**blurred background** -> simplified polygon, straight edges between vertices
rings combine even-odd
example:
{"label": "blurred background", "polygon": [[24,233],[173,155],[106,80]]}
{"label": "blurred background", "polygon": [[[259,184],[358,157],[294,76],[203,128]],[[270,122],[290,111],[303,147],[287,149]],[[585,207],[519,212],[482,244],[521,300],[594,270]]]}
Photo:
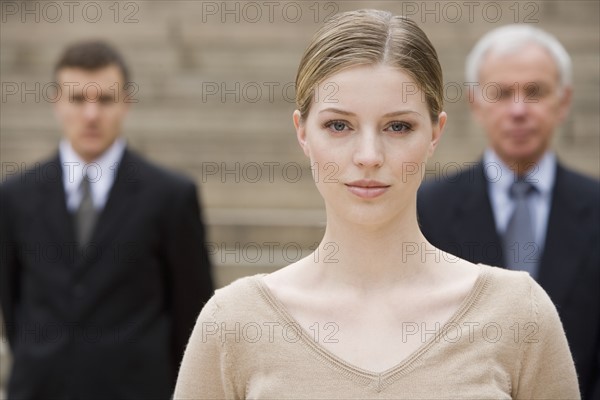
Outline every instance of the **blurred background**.
{"label": "blurred background", "polygon": [[[303,51],[315,31],[335,12],[364,8],[380,8],[412,18],[422,26],[439,53],[446,84],[446,110],[449,116],[445,136],[428,168],[429,177],[456,172],[481,156],[486,137],[470,118],[467,105],[468,88],[464,83],[464,58],[480,36],[495,27],[516,22],[536,25],[556,35],[573,58],[574,100],[571,115],[554,140],[554,149],[566,164],[593,177],[600,177],[600,1],[417,1],[111,1],[1,1],[0,32],[0,77],[2,88],[0,111],[0,157],[3,178],[53,155],[61,134],[53,114],[52,68],[66,45],[82,39],[99,38],[108,40],[121,51],[131,69],[134,88],[132,109],[123,132],[130,146],[153,161],[191,176],[198,183],[218,288],[241,276],[270,271],[306,256],[319,241],[324,231],[324,204],[313,183],[308,163],[296,142],[291,116],[294,108],[294,83],[296,70]],[[6,349],[2,350],[1,379],[6,380]]]}

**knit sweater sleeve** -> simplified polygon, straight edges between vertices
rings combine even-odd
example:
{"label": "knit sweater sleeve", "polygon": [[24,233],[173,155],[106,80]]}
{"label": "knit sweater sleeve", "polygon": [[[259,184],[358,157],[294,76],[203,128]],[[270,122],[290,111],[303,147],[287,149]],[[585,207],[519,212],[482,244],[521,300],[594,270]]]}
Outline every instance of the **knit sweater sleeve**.
{"label": "knit sweater sleeve", "polygon": [[215,400],[220,399],[237,399],[241,397],[236,394],[233,380],[234,370],[228,357],[227,347],[225,342],[221,340],[219,316],[220,309],[214,295],[205,305],[198,318],[186,348],[180,368],[174,394],[173,399],[192,399],[196,400],[205,399]]}
{"label": "knit sweater sleeve", "polygon": [[517,364],[518,376],[518,382],[513,393],[513,398],[518,399],[581,399],[578,383],[573,361],[560,318],[554,305],[544,290],[532,279],[528,277],[530,284],[530,317],[532,322],[525,325],[521,331],[521,355]]}

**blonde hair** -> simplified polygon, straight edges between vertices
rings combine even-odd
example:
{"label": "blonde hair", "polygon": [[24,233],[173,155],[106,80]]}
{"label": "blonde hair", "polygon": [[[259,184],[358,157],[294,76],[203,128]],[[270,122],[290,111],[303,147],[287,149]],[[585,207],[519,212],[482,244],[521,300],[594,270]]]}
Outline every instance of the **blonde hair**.
{"label": "blonde hair", "polygon": [[385,11],[365,9],[336,14],[317,31],[302,57],[296,77],[296,105],[303,119],[307,117],[311,107],[316,87],[330,76],[346,68],[359,65],[371,65],[382,64],[399,68],[413,79],[423,94],[428,106],[432,121],[437,122],[438,116],[443,108],[443,77],[436,51],[424,32],[412,21],[402,16],[395,16]]}

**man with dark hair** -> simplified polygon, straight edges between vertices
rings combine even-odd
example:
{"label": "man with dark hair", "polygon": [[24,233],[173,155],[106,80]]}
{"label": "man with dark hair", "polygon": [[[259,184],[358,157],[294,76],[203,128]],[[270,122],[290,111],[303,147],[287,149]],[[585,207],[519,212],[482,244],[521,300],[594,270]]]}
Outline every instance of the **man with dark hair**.
{"label": "man with dark hair", "polygon": [[[572,97],[571,60],[565,49],[555,37],[540,29],[527,24],[517,24],[497,28],[480,39],[467,60],[467,82],[479,83],[478,89],[494,86],[499,89],[497,98],[486,98],[485,89],[477,90],[470,100],[473,114],[486,133],[489,145],[479,163],[461,173],[438,182],[430,182],[423,185],[418,196],[419,221],[425,237],[436,247],[470,261],[526,271],[543,287],[555,304],[561,318],[575,363],[583,399],[600,400],[600,223],[600,186],[598,181],[570,170],[559,161],[551,148],[551,141],[555,131],[568,115]],[[534,326],[530,338],[536,340],[545,334],[543,326]],[[523,326],[510,327],[518,335],[528,335]],[[538,368],[553,368],[552,364]]]}
{"label": "man with dark hair", "polygon": [[88,41],[88,42],[77,44],[70,47],[66,50],[56,64],[54,70],[54,78],[58,79],[58,73],[65,68],[80,68],[86,70],[95,70],[112,65],[117,66],[121,73],[123,85],[127,85],[130,81],[130,75],[129,70],[124,60],[121,55],[105,42],[101,41]]}
{"label": "man with dark hair", "polygon": [[153,165],[128,148],[121,134],[121,127],[129,107],[124,87],[129,78],[125,63],[116,51],[102,42],[84,42],[69,47],[56,66],[55,76],[63,91],[54,109],[65,133],[56,156],[8,180],[0,186],[0,226],[1,232],[0,297],[13,363],[8,389],[9,398],[20,399],[76,398],[83,399],[115,399],[170,398],[184,348],[199,312],[213,292],[209,260],[205,246],[205,237],[195,184],[187,178]]}

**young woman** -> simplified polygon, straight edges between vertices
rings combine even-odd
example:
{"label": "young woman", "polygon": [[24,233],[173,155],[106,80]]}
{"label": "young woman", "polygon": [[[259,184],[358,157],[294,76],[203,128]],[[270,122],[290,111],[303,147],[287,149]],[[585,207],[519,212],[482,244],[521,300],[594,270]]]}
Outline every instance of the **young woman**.
{"label": "young woman", "polygon": [[324,199],[327,213],[327,228],[320,246],[312,255],[271,274],[245,277],[218,291],[202,310],[184,356],[175,392],[175,399],[282,399],[545,398],[575,398],[580,397],[572,359],[557,312],[547,295],[526,273],[473,264],[433,248],[421,234],[416,215],[416,195],[427,160],[439,142],[447,117],[442,110],[443,80],[437,54],[425,34],[410,20],[373,9],[338,14],[317,33],[300,62],[296,81],[297,109],[292,116],[298,140],[312,166],[316,185]]}

